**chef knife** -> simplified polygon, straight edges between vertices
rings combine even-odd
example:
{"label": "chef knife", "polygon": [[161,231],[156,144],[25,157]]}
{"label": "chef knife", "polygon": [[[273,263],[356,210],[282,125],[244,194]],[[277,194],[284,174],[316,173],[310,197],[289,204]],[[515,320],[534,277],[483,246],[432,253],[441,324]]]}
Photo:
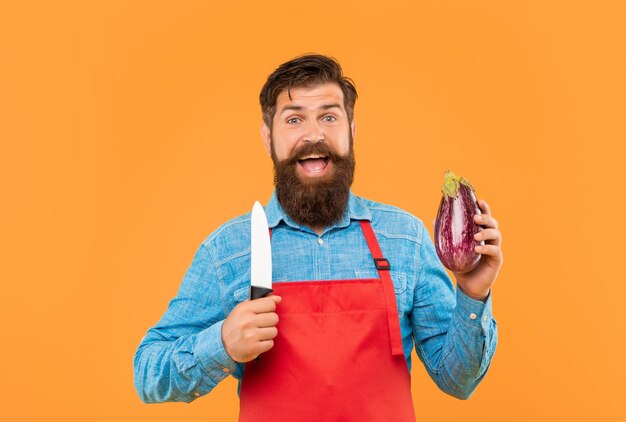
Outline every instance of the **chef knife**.
{"label": "chef knife", "polygon": [[272,292],[272,261],[270,240],[268,224],[264,210],[257,200],[253,207],[251,217],[251,282],[250,299],[253,300],[266,296]]}

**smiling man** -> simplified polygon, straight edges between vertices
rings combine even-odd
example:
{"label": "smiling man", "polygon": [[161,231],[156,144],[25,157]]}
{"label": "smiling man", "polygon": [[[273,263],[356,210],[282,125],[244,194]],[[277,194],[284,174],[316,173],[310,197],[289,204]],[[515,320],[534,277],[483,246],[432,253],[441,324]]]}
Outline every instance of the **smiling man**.
{"label": "smiling man", "polygon": [[211,391],[223,379],[231,374],[239,380],[240,421],[414,421],[415,415],[410,386],[411,352],[414,348],[429,374],[441,390],[462,400],[469,397],[486,374],[497,343],[497,327],[491,313],[491,289],[502,266],[501,234],[485,200],[478,201],[483,213],[474,220],[485,228],[474,237],[486,244],[475,249],[484,256],[473,271],[456,275],[457,290],[443,267],[422,221],[399,208],[360,198],[350,191],[355,169],[354,149],[356,89],[333,58],[309,54],[281,64],[267,79],[260,96],[263,119],[260,137],[275,166],[275,191],[265,209],[272,234],[273,295],[252,301],[248,300],[250,281],[250,213],[236,218],[216,229],[200,246],[178,292],[160,321],[146,333],[135,355],[135,385],[143,402],[191,401]]}

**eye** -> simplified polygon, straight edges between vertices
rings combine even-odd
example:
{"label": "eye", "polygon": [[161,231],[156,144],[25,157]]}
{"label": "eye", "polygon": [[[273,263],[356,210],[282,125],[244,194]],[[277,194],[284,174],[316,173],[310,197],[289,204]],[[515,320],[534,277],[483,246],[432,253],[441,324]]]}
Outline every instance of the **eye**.
{"label": "eye", "polygon": [[296,117],[291,117],[293,118],[289,118],[287,121],[288,124],[293,124],[297,123],[300,119]]}
{"label": "eye", "polygon": [[327,122],[333,122],[337,120],[335,116],[331,115],[327,115],[323,117],[323,120]]}

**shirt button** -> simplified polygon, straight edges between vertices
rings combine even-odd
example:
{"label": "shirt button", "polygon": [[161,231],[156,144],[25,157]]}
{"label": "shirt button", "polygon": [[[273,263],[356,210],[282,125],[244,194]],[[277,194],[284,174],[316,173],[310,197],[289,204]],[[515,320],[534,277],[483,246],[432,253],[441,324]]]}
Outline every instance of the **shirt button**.
{"label": "shirt button", "polygon": [[469,317],[470,317],[470,319],[474,320],[478,317],[477,316],[475,313],[471,313]]}
{"label": "shirt button", "polygon": [[231,370],[228,368],[224,367],[223,370],[224,372],[229,373]]}
{"label": "shirt button", "polygon": [[318,242],[321,246],[324,242],[322,238],[318,238]]}
{"label": "shirt button", "polygon": [[195,397],[199,397],[200,395],[200,393],[199,392],[195,392],[194,395]]}
{"label": "shirt button", "polygon": [[487,315],[483,316],[482,320],[483,318],[483,321],[487,321],[487,316],[485,316]]}

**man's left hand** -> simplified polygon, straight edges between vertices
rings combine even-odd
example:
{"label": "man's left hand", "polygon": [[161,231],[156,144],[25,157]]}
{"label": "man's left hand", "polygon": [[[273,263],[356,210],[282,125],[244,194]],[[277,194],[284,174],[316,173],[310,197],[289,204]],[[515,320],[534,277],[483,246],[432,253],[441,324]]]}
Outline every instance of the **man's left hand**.
{"label": "man's left hand", "polygon": [[479,241],[484,241],[484,245],[477,245],[474,250],[482,256],[477,266],[471,271],[464,273],[453,273],[456,279],[458,287],[468,296],[477,300],[482,300],[486,299],[492,286],[495,282],[502,265],[503,259],[501,249],[501,234],[498,228],[498,222],[492,217],[488,204],[483,200],[479,200],[478,204],[483,213],[474,215],[474,221],[485,228],[474,235],[475,240]]}

